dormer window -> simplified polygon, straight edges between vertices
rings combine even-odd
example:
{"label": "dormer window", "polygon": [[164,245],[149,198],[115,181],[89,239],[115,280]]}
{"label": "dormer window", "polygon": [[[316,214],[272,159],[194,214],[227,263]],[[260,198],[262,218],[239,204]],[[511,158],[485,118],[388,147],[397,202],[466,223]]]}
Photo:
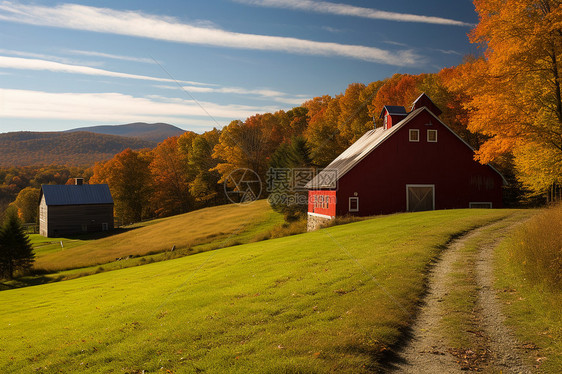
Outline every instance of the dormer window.
{"label": "dormer window", "polygon": [[427,132],[427,142],[437,142],[437,130],[432,129],[428,129]]}
{"label": "dormer window", "polygon": [[386,129],[387,129],[387,127],[388,115],[384,116],[383,124],[383,128]]}
{"label": "dormer window", "polygon": [[417,129],[410,129],[409,132],[409,141],[412,142],[419,142],[419,130]]}

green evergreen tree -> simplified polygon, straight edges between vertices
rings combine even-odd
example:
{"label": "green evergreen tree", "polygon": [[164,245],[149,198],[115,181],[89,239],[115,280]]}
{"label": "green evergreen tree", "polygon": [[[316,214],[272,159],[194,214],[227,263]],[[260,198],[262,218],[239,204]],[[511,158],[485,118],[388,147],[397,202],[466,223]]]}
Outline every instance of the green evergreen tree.
{"label": "green evergreen tree", "polygon": [[270,170],[268,174],[268,184],[270,188],[269,202],[273,209],[281,213],[283,213],[286,221],[294,221],[305,215],[308,207],[307,203],[308,191],[304,188],[304,184],[310,180],[313,174],[314,166],[311,155],[311,150],[305,138],[299,136],[292,139],[291,143],[284,143],[280,145],[270,159]]}
{"label": "green evergreen tree", "polygon": [[12,279],[16,272],[24,273],[30,270],[34,261],[34,253],[28,236],[24,231],[15,209],[10,209],[6,212],[6,216],[4,224],[0,230],[0,274],[3,278]]}

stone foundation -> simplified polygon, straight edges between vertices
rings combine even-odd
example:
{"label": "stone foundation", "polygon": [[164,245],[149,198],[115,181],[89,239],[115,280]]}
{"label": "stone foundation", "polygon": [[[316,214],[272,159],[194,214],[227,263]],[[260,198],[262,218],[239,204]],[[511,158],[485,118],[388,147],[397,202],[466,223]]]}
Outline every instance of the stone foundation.
{"label": "stone foundation", "polygon": [[314,231],[320,228],[327,223],[333,219],[335,218],[333,217],[314,215],[309,213],[307,217],[307,231]]}

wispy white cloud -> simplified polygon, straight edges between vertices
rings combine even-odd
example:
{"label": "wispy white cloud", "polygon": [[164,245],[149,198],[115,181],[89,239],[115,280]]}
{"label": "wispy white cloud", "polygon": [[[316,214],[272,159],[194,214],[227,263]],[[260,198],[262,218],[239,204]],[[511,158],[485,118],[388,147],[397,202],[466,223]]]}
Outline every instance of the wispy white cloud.
{"label": "wispy white cloud", "polygon": [[438,17],[385,11],[369,8],[359,7],[345,4],[308,0],[234,0],[241,3],[265,7],[269,7],[309,11],[319,13],[375,19],[403,22],[411,22],[457,26],[473,26],[472,24],[460,21]]}
{"label": "wispy white cloud", "polygon": [[0,4],[0,20],[44,26],[48,26],[141,37],[175,42],[243,49],[275,51],[297,54],[327,56],[339,56],[398,66],[406,66],[420,64],[423,59],[410,50],[395,52],[373,47],[314,41],[288,37],[248,34],[228,31],[213,27],[203,27],[198,24],[180,23],[176,18],[151,15],[133,11],[123,11],[72,4],[64,4],[52,7],[22,4],[3,0]]}
{"label": "wispy white cloud", "polygon": [[[69,64],[81,64],[75,60],[69,58],[58,56],[44,54],[32,52],[15,50],[7,49],[0,49],[0,53],[13,56],[33,58],[49,60]],[[102,63],[96,62],[90,62],[86,63],[82,62],[80,63],[86,65],[95,66],[102,65]]]}
{"label": "wispy white cloud", "polygon": [[247,95],[286,104],[299,105],[311,97],[307,95],[292,95],[279,91],[267,89],[249,89],[238,87],[217,87],[187,86],[175,86],[159,85],[155,87],[167,89],[184,90],[190,93],[215,93],[224,94],[243,95]]}
{"label": "wispy white cloud", "polygon": [[149,58],[138,57],[119,55],[112,54],[94,51],[76,50],[68,50],[69,53],[78,55],[98,57],[128,61],[146,63],[154,64],[156,63],[153,59]]}
{"label": "wispy white cloud", "polygon": [[218,125],[224,125],[233,119],[243,119],[256,113],[271,111],[275,108],[235,105],[225,105],[209,102],[198,102],[177,98],[151,97],[136,97],[119,93],[53,93],[41,91],[6,89],[0,89],[0,118],[52,119],[67,120],[94,121],[112,123],[141,121],[156,122],[161,121],[166,122],[188,124],[196,120],[207,120],[212,127],[217,125],[209,116],[223,122]]}
{"label": "wispy white cloud", "polygon": [[89,75],[142,80],[164,82],[178,82],[188,84],[198,85],[203,83],[187,81],[177,81],[173,79],[153,77],[149,76],[117,72],[86,66],[67,64],[58,62],[39,59],[34,59],[5,56],[0,56],[0,68],[26,70],[47,71],[67,73]]}
{"label": "wispy white cloud", "polygon": [[409,48],[409,46],[407,44],[394,41],[390,41],[386,40],[388,41],[383,41],[383,43],[391,45],[393,45],[401,47]]}
{"label": "wispy white cloud", "polygon": [[449,50],[437,49],[437,51],[442,53],[444,54],[453,55],[457,55],[462,56],[462,53],[459,52],[454,50]]}

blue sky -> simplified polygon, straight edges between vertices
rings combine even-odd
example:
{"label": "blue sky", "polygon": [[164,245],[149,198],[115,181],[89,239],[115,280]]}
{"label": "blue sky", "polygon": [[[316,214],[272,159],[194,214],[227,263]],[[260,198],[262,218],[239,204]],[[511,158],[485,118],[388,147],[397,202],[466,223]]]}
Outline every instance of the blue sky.
{"label": "blue sky", "polygon": [[313,0],[167,0],[75,1],[0,1],[0,132],[21,131],[56,131],[99,124],[118,124],[134,122],[166,122],[188,130],[200,132],[255,114],[292,108],[313,97],[326,94],[335,95],[344,91],[348,84],[355,82],[367,83],[401,73],[438,72],[442,67],[460,64],[464,55],[478,53],[476,46],[469,44],[467,34],[478,20],[471,0],[370,1],[362,0],[325,2]]}

